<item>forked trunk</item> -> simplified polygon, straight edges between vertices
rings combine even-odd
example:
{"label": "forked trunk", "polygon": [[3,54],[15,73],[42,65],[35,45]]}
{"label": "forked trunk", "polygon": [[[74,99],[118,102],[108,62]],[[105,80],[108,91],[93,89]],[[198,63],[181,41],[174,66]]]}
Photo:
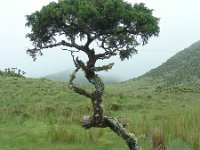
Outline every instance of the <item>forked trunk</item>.
{"label": "forked trunk", "polygon": [[[76,67],[77,67],[71,76],[69,83],[69,88],[73,90],[73,91],[86,97],[91,99],[92,104],[93,108],[93,115],[91,116],[84,116],[81,121],[82,125],[85,129],[89,129],[93,127],[104,128],[108,127],[120,137],[124,140],[129,148],[129,150],[142,150],[138,143],[138,142],[134,135],[126,131],[125,127],[119,122],[112,118],[106,117],[108,116],[103,116],[102,99],[102,97],[104,93],[104,84],[100,77],[90,68],[92,67],[85,66],[83,62],[77,59]],[[73,82],[74,79],[76,74],[81,67],[84,72],[85,72],[85,75],[89,82],[93,85],[95,89],[94,92],[90,93],[86,91],[86,90],[76,86]]]}
{"label": "forked trunk", "polygon": [[[94,112],[93,117],[87,117],[90,118],[90,123],[89,127],[98,127],[102,128],[104,127],[108,127],[119,136],[123,139],[124,139],[126,143],[129,148],[129,150],[141,150],[141,148],[138,143],[137,139],[135,138],[134,134],[128,133],[124,127],[123,126],[123,125],[118,122],[113,120],[114,119],[109,119],[109,117],[103,116],[102,99],[102,98],[104,91],[104,84],[100,77],[96,74],[93,71],[94,75],[93,78],[91,75],[89,78],[87,74],[86,76],[89,81],[95,88],[95,92],[92,93],[92,99],[93,108]],[[86,125],[82,124],[84,128],[84,126]],[[88,125],[87,126],[88,128]]]}

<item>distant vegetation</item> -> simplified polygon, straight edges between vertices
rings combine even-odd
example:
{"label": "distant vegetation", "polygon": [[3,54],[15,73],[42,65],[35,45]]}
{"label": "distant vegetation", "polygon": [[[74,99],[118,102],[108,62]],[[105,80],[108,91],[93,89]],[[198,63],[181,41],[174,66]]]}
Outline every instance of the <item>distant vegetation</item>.
{"label": "distant vegetation", "polygon": [[21,70],[16,68],[6,68],[4,71],[0,70],[0,76],[5,77],[25,77],[23,76],[27,73]]}
{"label": "distant vegetation", "polygon": [[132,82],[132,84],[136,84],[139,88],[143,87],[144,88],[151,88],[155,89],[160,92],[164,91],[169,92],[200,92],[200,41],[198,41],[182,51],[178,53],[160,66],[150,71],[137,79],[129,80],[128,83]]}

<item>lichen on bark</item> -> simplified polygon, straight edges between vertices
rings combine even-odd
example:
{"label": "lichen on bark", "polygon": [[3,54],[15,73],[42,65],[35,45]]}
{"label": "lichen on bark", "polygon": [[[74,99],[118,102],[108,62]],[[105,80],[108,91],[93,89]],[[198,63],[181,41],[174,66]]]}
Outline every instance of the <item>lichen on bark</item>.
{"label": "lichen on bark", "polygon": [[[103,115],[102,101],[102,97],[104,93],[104,84],[100,77],[95,73],[94,69],[90,68],[77,58],[75,62],[76,66],[76,68],[74,72],[73,72],[69,81],[69,88],[73,90],[75,92],[79,94],[83,95],[87,97],[91,100],[93,109],[93,115],[91,116],[86,116],[88,115],[83,116],[82,120],[81,121],[82,126],[86,129],[89,129],[93,127],[97,128],[106,128],[108,127],[120,137],[124,140],[130,150],[142,150],[142,149],[139,144],[137,139],[134,135],[134,134],[128,132],[122,124],[116,120]],[[89,82],[93,85],[95,89],[94,91],[90,93],[83,89],[75,85],[73,82],[79,69],[81,69],[85,72],[85,76]],[[108,64],[110,65],[106,65],[102,68],[106,69],[109,68],[112,68],[113,64]],[[107,66],[109,67],[104,67]]]}

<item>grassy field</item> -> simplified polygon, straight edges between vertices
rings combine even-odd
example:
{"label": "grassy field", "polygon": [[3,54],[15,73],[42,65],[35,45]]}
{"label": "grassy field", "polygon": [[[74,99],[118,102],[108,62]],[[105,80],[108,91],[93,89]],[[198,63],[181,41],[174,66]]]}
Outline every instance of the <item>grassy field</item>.
{"label": "grassy field", "polygon": [[[68,89],[66,84],[51,81],[44,79],[30,79],[18,78],[0,77],[0,150],[89,150],[126,150],[128,149],[123,141],[108,129],[98,129],[84,130],[79,123],[83,115],[92,113],[89,100],[72,92]],[[104,97],[104,103],[105,115],[116,117],[120,117],[119,120],[128,123],[128,129],[137,136],[142,147],[145,150],[167,149],[168,150],[200,150],[200,93],[158,93],[148,90],[135,90],[131,88],[109,85],[106,89]]]}

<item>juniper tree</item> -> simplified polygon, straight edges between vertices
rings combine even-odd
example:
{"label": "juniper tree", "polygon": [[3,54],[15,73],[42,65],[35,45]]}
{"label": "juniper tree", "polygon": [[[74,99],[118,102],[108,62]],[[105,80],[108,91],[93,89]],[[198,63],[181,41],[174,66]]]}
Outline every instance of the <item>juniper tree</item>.
{"label": "juniper tree", "polygon": [[[137,150],[141,149],[135,137],[131,133],[127,132],[123,125],[119,122],[104,115],[102,105],[102,97],[104,93],[104,84],[98,75],[97,72],[111,69],[115,63],[106,64],[102,66],[97,66],[96,63],[99,60],[104,60],[109,59],[114,56],[118,55],[121,60],[129,59],[133,54],[137,53],[136,47],[140,45],[145,45],[152,36],[158,36],[159,31],[159,27],[158,25],[159,19],[153,16],[153,10],[146,7],[143,3],[133,4],[133,5],[122,0],[60,0],[57,2],[52,2],[45,6],[40,10],[26,16],[27,21],[26,25],[32,29],[27,35],[27,36],[33,44],[33,48],[27,50],[27,53],[35,60],[38,55],[42,55],[42,50],[48,48],[61,47],[61,49],[70,51],[75,67],[75,69],[70,78],[69,83],[69,88],[73,90],[73,91],[90,99],[93,107],[93,116],[84,116],[81,122],[83,127],[87,129],[94,127],[99,128],[104,128],[108,127],[119,136],[124,139],[130,150]],[[94,91],[90,92],[74,84],[74,79],[76,78],[76,74],[80,69],[85,73],[85,77],[94,87]],[[88,59],[86,60],[82,60],[74,55],[75,52],[82,52],[86,54]]]}

